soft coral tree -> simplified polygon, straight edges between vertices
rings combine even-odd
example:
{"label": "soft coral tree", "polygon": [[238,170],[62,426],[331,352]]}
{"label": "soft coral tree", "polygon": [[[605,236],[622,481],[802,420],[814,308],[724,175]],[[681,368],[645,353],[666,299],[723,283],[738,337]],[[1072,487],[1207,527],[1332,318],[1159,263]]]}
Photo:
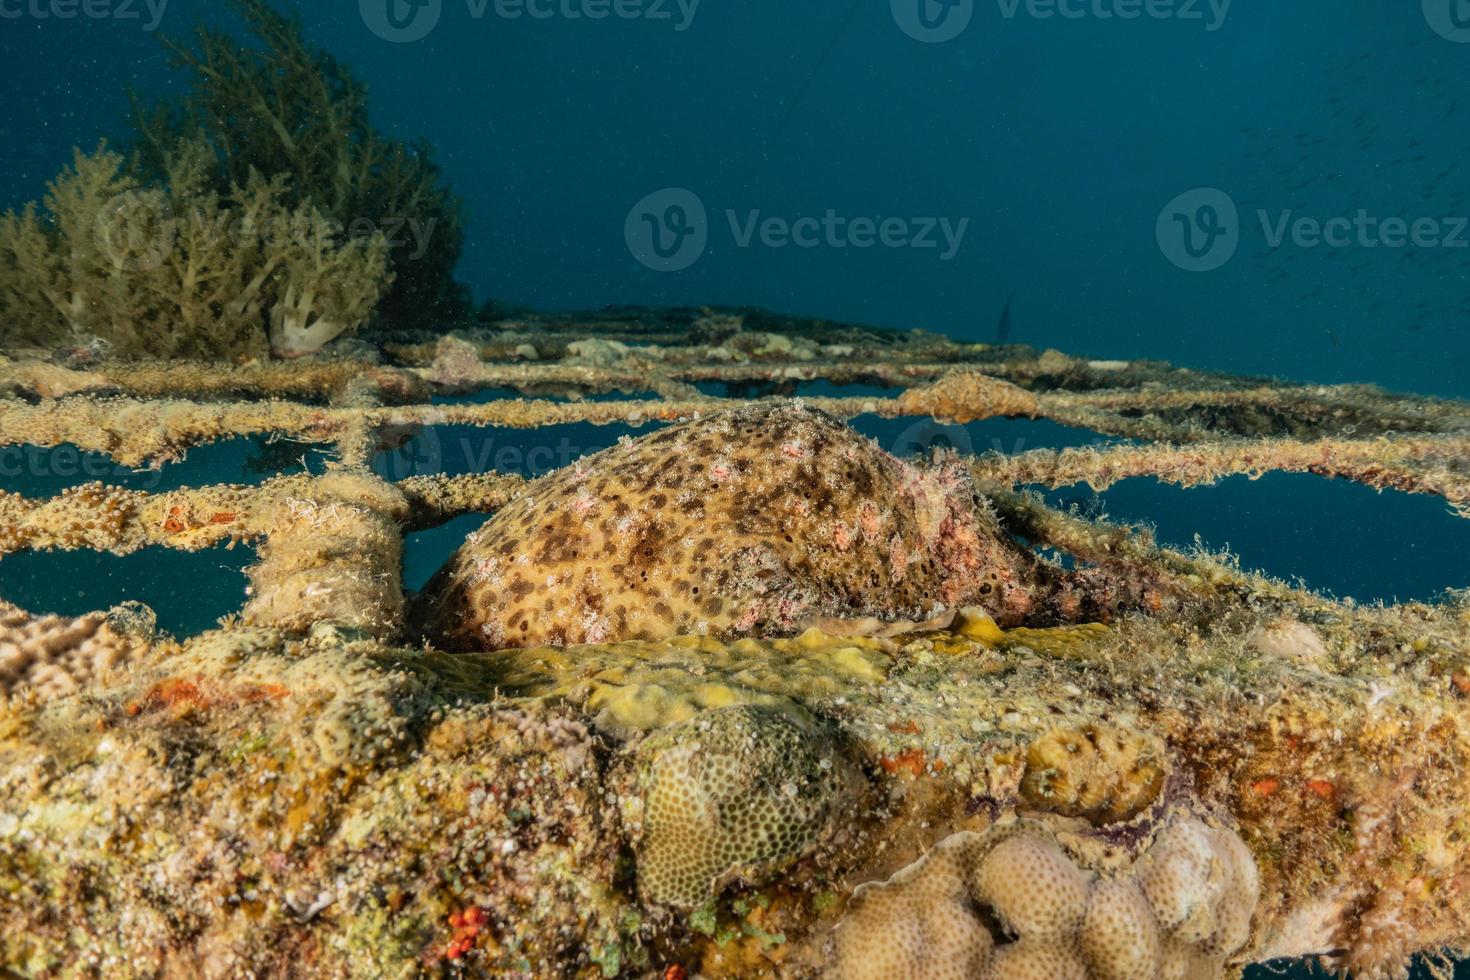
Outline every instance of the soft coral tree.
{"label": "soft coral tree", "polygon": [[33,204],[0,217],[0,318],[5,346],[101,342],[121,356],[204,357],[305,354],[364,321],[391,281],[383,235],[350,239],[310,204],[288,207],[284,174],[268,180],[255,171],[223,195],[212,187],[207,175],[210,152],[201,142],[183,142],[164,157],[162,182],[148,185],[133,177],[122,156],[103,147],[93,154],[76,153],[73,165],[51,183],[42,209]]}
{"label": "soft coral tree", "polygon": [[366,86],[328,53],[307,44],[299,21],[283,16],[261,0],[229,0],[257,43],[246,47],[232,34],[200,25],[191,44],[166,41],[177,63],[192,73],[193,89],[174,104],[147,106],[135,100],[134,122],[139,134],[138,148],[145,166],[159,171],[178,138],[201,132],[215,154],[213,178],[220,190],[246,182],[252,172],[289,176],[285,200],[294,207],[308,202],[328,218],[350,227],[360,221],[411,229],[419,240],[390,252],[394,284],[379,306],[378,313],[386,322],[420,326],[425,318],[463,316],[469,311],[464,288],[452,276],[462,245],[459,199],[444,186],[427,144],[389,139],[375,130],[368,120]]}
{"label": "soft coral tree", "polygon": [[[398,325],[467,315],[469,303],[451,274],[461,246],[458,199],[444,186],[426,147],[383,137],[368,122],[365,87],[330,55],[306,44],[300,23],[278,13],[261,0],[230,0],[257,42],[245,47],[229,34],[200,26],[192,45],[167,42],[177,61],[194,75],[192,91],[174,104],[134,108],[138,140],[129,158],[104,149],[76,156],[75,165],[55,180],[43,205],[0,216],[0,346],[104,342],[122,356],[196,357],[305,354],[376,315]],[[413,247],[394,249],[383,227],[413,229]]]}
{"label": "soft coral tree", "polygon": [[282,356],[296,356],[313,352],[337,336],[366,320],[382,291],[389,250],[382,234],[341,244],[333,223],[313,207],[303,207],[288,217],[290,247],[284,252],[281,283],[270,312],[269,340],[273,351]]}

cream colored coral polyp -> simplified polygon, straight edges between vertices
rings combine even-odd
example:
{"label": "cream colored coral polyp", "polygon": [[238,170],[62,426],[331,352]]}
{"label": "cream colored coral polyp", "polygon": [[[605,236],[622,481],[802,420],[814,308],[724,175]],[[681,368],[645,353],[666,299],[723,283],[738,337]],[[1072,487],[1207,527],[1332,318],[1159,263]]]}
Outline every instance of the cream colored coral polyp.
{"label": "cream colored coral polyp", "polygon": [[1082,950],[1096,980],[1130,980],[1156,976],[1160,960],[1160,940],[1157,920],[1137,884],[1127,880],[1099,880],[1091,889],[1086,916],[1081,933]]}
{"label": "cream colored coral polyp", "polygon": [[1053,939],[1077,933],[1086,912],[1088,896],[1088,880],[1053,842],[1028,835],[1019,835],[1000,841],[981,862],[975,876],[973,891],[976,899],[993,909],[1008,930],[1023,939]]}
{"label": "cream colored coral polyp", "polygon": [[[1238,836],[1184,813],[1168,817],[1154,840],[1129,869],[1101,877],[1079,863],[1040,827],[993,827],[985,833],[958,833],[940,842],[928,855],[883,882],[860,887],[845,918],[833,929],[828,975],[839,978],[962,976],[1004,980],[1219,980],[1231,955],[1246,944],[1259,890],[1254,860]],[[985,937],[955,924],[956,914],[967,918]],[[931,941],[916,947],[913,936],[927,936]]]}
{"label": "cream colored coral polyp", "polygon": [[1038,939],[1026,939],[997,950],[986,969],[981,974],[981,980],[1090,980],[1086,965],[1077,951],[1067,946]]}

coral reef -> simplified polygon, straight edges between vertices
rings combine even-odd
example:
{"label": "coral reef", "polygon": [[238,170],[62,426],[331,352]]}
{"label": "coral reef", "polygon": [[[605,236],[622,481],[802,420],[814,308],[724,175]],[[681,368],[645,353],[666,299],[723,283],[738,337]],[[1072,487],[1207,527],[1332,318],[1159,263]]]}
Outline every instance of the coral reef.
{"label": "coral reef", "polygon": [[0,697],[23,696],[42,701],[80,693],[102,684],[109,672],[123,668],[147,656],[151,642],[145,629],[140,631],[130,609],[121,608],[112,615],[94,614],[71,619],[57,616],[34,616],[0,599]]}
{"label": "coral reef", "polygon": [[100,345],[119,356],[172,358],[252,356],[272,351],[286,357],[308,352],[365,321],[390,281],[387,240],[379,233],[350,239],[310,204],[287,206],[283,179],[267,180],[256,172],[222,192],[207,185],[207,148],[186,142],[174,146],[159,184],[145,184],[129,172],[122,157],[103,147],[90,156],[77,152],[73,166],[50,184],[44,213],[33,205],[0,217],[0,316],[7,324],[7,343],[47,347]]}
{"label": "coral reef", "polygon": [[[299,21],[281,14],[261,0],[230,0],[229,6],[242,18],[251,38],[247,45],[230,33],[199,25],[191,45],[172,38],[164,41],[176,64],[188,71],[191,89],[175,102],[148,106],[135,98],[133,120],[143,174],[158,180],[169,174],[168,156],[180,139],[204,138],[209,151],[206,178],[221,193],[247,184],[257,172],[280,182],[286,208],[315,207],[331,226],[355,235],[363,225],[393,245],[378,314],[391,325],[420,325],[427,319],[467,318],[469,307],[466,289],[452,278],[462,245],[460,201],[443,183],[427,142],[408,143],[383,136],[368,120],[367,87],[331,55],[308,44]],[[325,299],[310,293],[334,288],[330,276],[299,284],[271,326],[290,342],[285,351],[320,345],[332,319],[302,321],[300,312]]]}
{"label": "coral reef", "polygon": [[648,901],[692,908],[714,896],[722,885],[736,876],[762,884],[816,846],[820,835],[838,832],[840,821],[862,797],[853,789],[859,780],[828,735],[792,704],[785,710],[755,705],[737,705],[709,711],[695,720],[663,730],[642,742],[641,843],[637,852],[640,891]]}
{"label": "coral reef", "polygon": [[[681,722],[607,726],[585,707],[580,677],[601,651],[606,670],[694,696],[709,683],[703,664],[724,664],[730,686],[762,659],[753,641],[649,644],[617,661],[611,648],[570,650],[557,662],[528,651],[456,656],[395,648],[338,628],[301,635],[235,626],[163,648],[76,696],[15,701],[0,711],[1,884],[17,901],[5,905],[6,962],[54,969],[94,954],[118,976],[244,969],[281,975],[292,956],[320,971],[356,974],[456,957],[489,972],[635,972],[675,961],[714,975],[764,970],[799,976],[826,969],[833,947],[866,936],[875,970],[916,949],[922,971],[963,976],[967,963],[1006,977],[1047,958],[1104,976],[1113,962],[1157,964],[1192,962],[1197,976],[1221,976],[1221,962],[1338,950],[1345,965],[1391,964],[1459,936],[1463,854],[1456,844],[1466,697],[1444,671],[1467,660],[1464,612],[1357,610],[1329,628],[1334,641],[1361,647],[1337,674],[1304,673],[1296,662],[1242,658],[1253,623],[1222,609],[1209,633],[1135,620],[1048,653],[991,628],[867,641],[866,665],[834,687],[821,665],[805,677],[774,667],[759,680],[766,701],[700,710]],[[1148,734],[1168,747],[1170,776],[1133,816],[1072,817],[1021,790],[1033,746],[1057,742],[1056,713]],[[1423,652],[1405,654],[1399,692],[1374,707],[1382,658],[1411,634],[1427,640]],[[1419,772],[1413,797],[1360,761],[1372,758],[1388,773]],[[1082,887],[1067,904],[1048,903],[1064,889],[1034,887],[1038,873]],[[812,634],[800,650],[841,650],[852,642]],[[63,931],[55,912],[80,900],[88,913]],[[28,776],[47,757],[59,767],[41,781]],[[63,883],[93,881],[86,898]]]}
{"label": "coral reef", "polygon": [[474,533],[420,600],[426,628],[438,646],[458,650],[664,638],[683,634],[787,635],[825,619],[925,619],[952,605],[982,604],[1007,621],[1018,621],[1030,607],[1024,560],[1006,541],[958,466],[926,473],[893,458],[826,415],[794,405],[748,407],[672,427],[585,459],[544,481]]}
{"label": "coral reef", "polygon": [[[242,614],[198,637],[159,636],[136,605],[74,619],[0,610],[0,970],[27,976],[436,975],[813,977],[823,975],[1231,977],[1248,963],[1306,955],[1367,978],[1402,977],[1412,956],[1466,947],[1470,901],[1470,606],[1459,592],[1433,604],[1357,606],[1254,574],[1208,555],[1162,549],[1148,532],[1053,509],[1023,488],[1146,474],[1191,485],[1227,474],[1291,469],[1467,501],[1468,406],[1350,386],[1290,386],[1135,362],[1107,362],[725,310],[617,311],[574,318],[516,313],[454,338],[409,334],[350,358],[229,365],[128,363],[89,352],[0,358],[0,446],[78,446],[125,464],[179,459],[193,446],[242,433],[319,442],[338,452],[327,473],[147,493],[87,482],[45,498],[0,493],[0,563],[16,550],[258,547]],[[746,451],[754,480],[729,489],[729,507],[763,484],[783,523],[725,526],[802,570],[797,586],[828,588],[856,565],[888,572],[890,553],[832,535],[838,515],[882,502],[919,544],[963,501],[984,544],[1067,560],[1023,566],[1027,607],[970,609],[926,623],[855,623],[855,614],[920,612],[984,595],[944,594],[948,552],[928,546],[924,590],[856,579],[805,633],[775,617],[748,632],[461,652],[415,642],[401,586],[402,536],[473,513],[550,515],[596,478],[667,499],[660,521],[683,522],[661,452],[745,419],[762,420]],[[416,474],[395,483],[373,474],[373,454],[417,425],[536,426],[576,421],[656,423],[664,428],[540,481],[511,474]],[[1035,416],[1130,440],[1088,450],[893,461],[834,421],[869,414],[885,418]],[[800,459],[782,454],[783,432],[817,446],[826,469],[800,477],[840,502],[831,515],[798,512]],[[795,393],[809,380],[902,388],[891,397],[864,391],[742,408],[745,394]],[[559,560],[551,536],[512,535],[527,563]],[[535,397],[463,405],[444,398],[503,385]],[[633,400],[551,400],[620,391]]]}
{"label": "coral reef", "polygon": [[[563,938],[571,928],[598,952],[620,950],[630,907],[609,888],[617,855],[601,816],[601,790],[587,731],[564,713],[532,705],[510,710],[479,702],[453,711],[414,674],[334,636],[292,641],[273,630],[233,630],[201,636],[125,686],[65,700],[72,708],[48,715],[23,705],[0,716],[5,804],[0,810],[0,886],[6,894],[0,961],[25,973],[84,969],[110,976],[261,974],[382,976],[458,959],[449,920],[474,907],[482,924],[473,955],[496,958],[507,971],[544,974],[577,957]],[[35,752],[42,743],[64,753],[50,762]],[[318,943],[319,930],[341,928],[335,940]]]}

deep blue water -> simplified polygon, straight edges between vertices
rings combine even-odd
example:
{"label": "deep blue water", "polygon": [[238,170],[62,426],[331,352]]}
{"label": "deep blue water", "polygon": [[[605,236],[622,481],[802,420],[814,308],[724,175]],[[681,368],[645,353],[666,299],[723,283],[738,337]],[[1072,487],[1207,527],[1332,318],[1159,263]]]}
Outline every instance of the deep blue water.
{"label": "deep blue water", "polygon": [[[993,340],[1009,300],[1009,340],[1098,357],[1155,357],[1193,366],[1326,382],[1353,381],[1459,397],[1470,395],[1470,34],[1464,1],[1161,3],[1130,19],[1126,0],[945,0],[624,0],[616,6],[597,0],[368,0],[297,5],[310,35],[369,81],[375,124],[396,137],[426,136],[470,212],[459,275],[477,296],[552,310],[612,304],[733,304]],[[1165,544],[1232,551],[1243,565],[1358,601],[1432,598],[1441,587],[1470,587],[1470,525],[1435,500],[1302,476],[1278,475],[1186,491],[1134,479],[1101,494],[1065,487],[1050,499],[1156,528]],[[157,38],[231,18],[217,0],[0,0],[0,209],[38,197],[76,147],[122,132],[129,85],[152,97],[178,89]],[[122,559],[85,553],[12,556],[0,566],[0,594],[37,609],[76,612],[135,597],[154,605],[167,629],[200,630],[240,604],[249,548],[186,556],[150,551]],[[153,491],[203,481],[255,482],[276,471],[322,464],[311,449],[240,441],[195,451],[185,463],[135,475],[68,451],[5,458],[0,487],[42,496],[95,477]],[[533,434],[441,428],[378,460],[384,475],[491,468],[535,474],[614,441],[623,429],[572,426]],[[1095,435],[1041,423],[993,422],[959,429],[865,419],[861,427],[897,452],[946,441],[963,449],[1008,451],[1096,442]],[[479,517],[409,538],[406,580],[419,585]],[[410,17],[401,33],[387,23],[388,3]]]}
{"label": "deep blue water", "polygon": [[[1464,395],[1470,378],[1470,234],[1460,234],[1470,153],[1470,44],[1446,24],[1454,1],[1227,3],[1221,18],[1202,0],[1158,5],[1172,16],[1121,19],[1121,0],[959,2],[942,34],[970,15],[963,31],[941,44],[913,39],[916,0],[700,0],[687,20],[675,0],[622,0],[637,16],[580,17],[600,0],[432,0],[414,24],[422,40],[391,44],[369,28],[388,0],[301,4],[309,34],[369,81],[376,124],[394,136],[428,136],[471,211],[461,275],[479,295],[549,309],[616,303],[733,303],[991,339],[1004,302],[1013,294],[1012,339],[1100,357],[1150,356],[1198,366]],[[185,34],[196,20],[227,21],[216,0],[164,0],[155,32],[145,0],[89,0],[87,8],[138,17],[36,17],[52,0],[7,0],[0,8],[0,205],[36,198],[76,146],[119,131],[129,84],[154,95],[179,84],[157,48],[157,34]],[[1171,263],[1155,232],[1167,204],[1199,187],[1224,190],[1240,215],[1236,254],[1214,272],[1188,272]],[[634,258],[624,234],[634,204],[667,187],[693,191],[707,212],[705,252],[680,272],[654,272]],[[811,248],[746,231],[752,222],[825,217],[844,222],[897,218],[891,247],[817,235]],[[1297,219],[1356,221],[1361,208],[1368,232],[1339,224],[1341,248],[1317,243]],[[1420,241],[1389,248],[1379,225],[1389,218],[1430,221]],[[968,223],[953,256],[924,218]],[[1198,217],[1198,196],[1169,209],[1173,213]],[[1035,16],[1048,8],[1082,12],[1082,17]]]}

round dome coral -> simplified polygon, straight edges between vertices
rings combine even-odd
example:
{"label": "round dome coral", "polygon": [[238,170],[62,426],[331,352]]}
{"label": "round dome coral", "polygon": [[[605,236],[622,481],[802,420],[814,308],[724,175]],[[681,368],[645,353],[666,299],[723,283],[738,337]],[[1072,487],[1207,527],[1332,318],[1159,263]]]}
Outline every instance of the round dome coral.
{"label": "round dome coral", "polygon": [[420,619],[435,642],[459,650],[665,638],[680,634],[781,635],[833,619],[913,620],[961,604],[979,604],[1005,622],[1029,608],[1023,557],[1006,539],[960,466],[919,468],[897,459],[840,422],[796,402],[757,405],[676,425],[594,455],[546,479],[475,532],[429,586],[420,602]]}

